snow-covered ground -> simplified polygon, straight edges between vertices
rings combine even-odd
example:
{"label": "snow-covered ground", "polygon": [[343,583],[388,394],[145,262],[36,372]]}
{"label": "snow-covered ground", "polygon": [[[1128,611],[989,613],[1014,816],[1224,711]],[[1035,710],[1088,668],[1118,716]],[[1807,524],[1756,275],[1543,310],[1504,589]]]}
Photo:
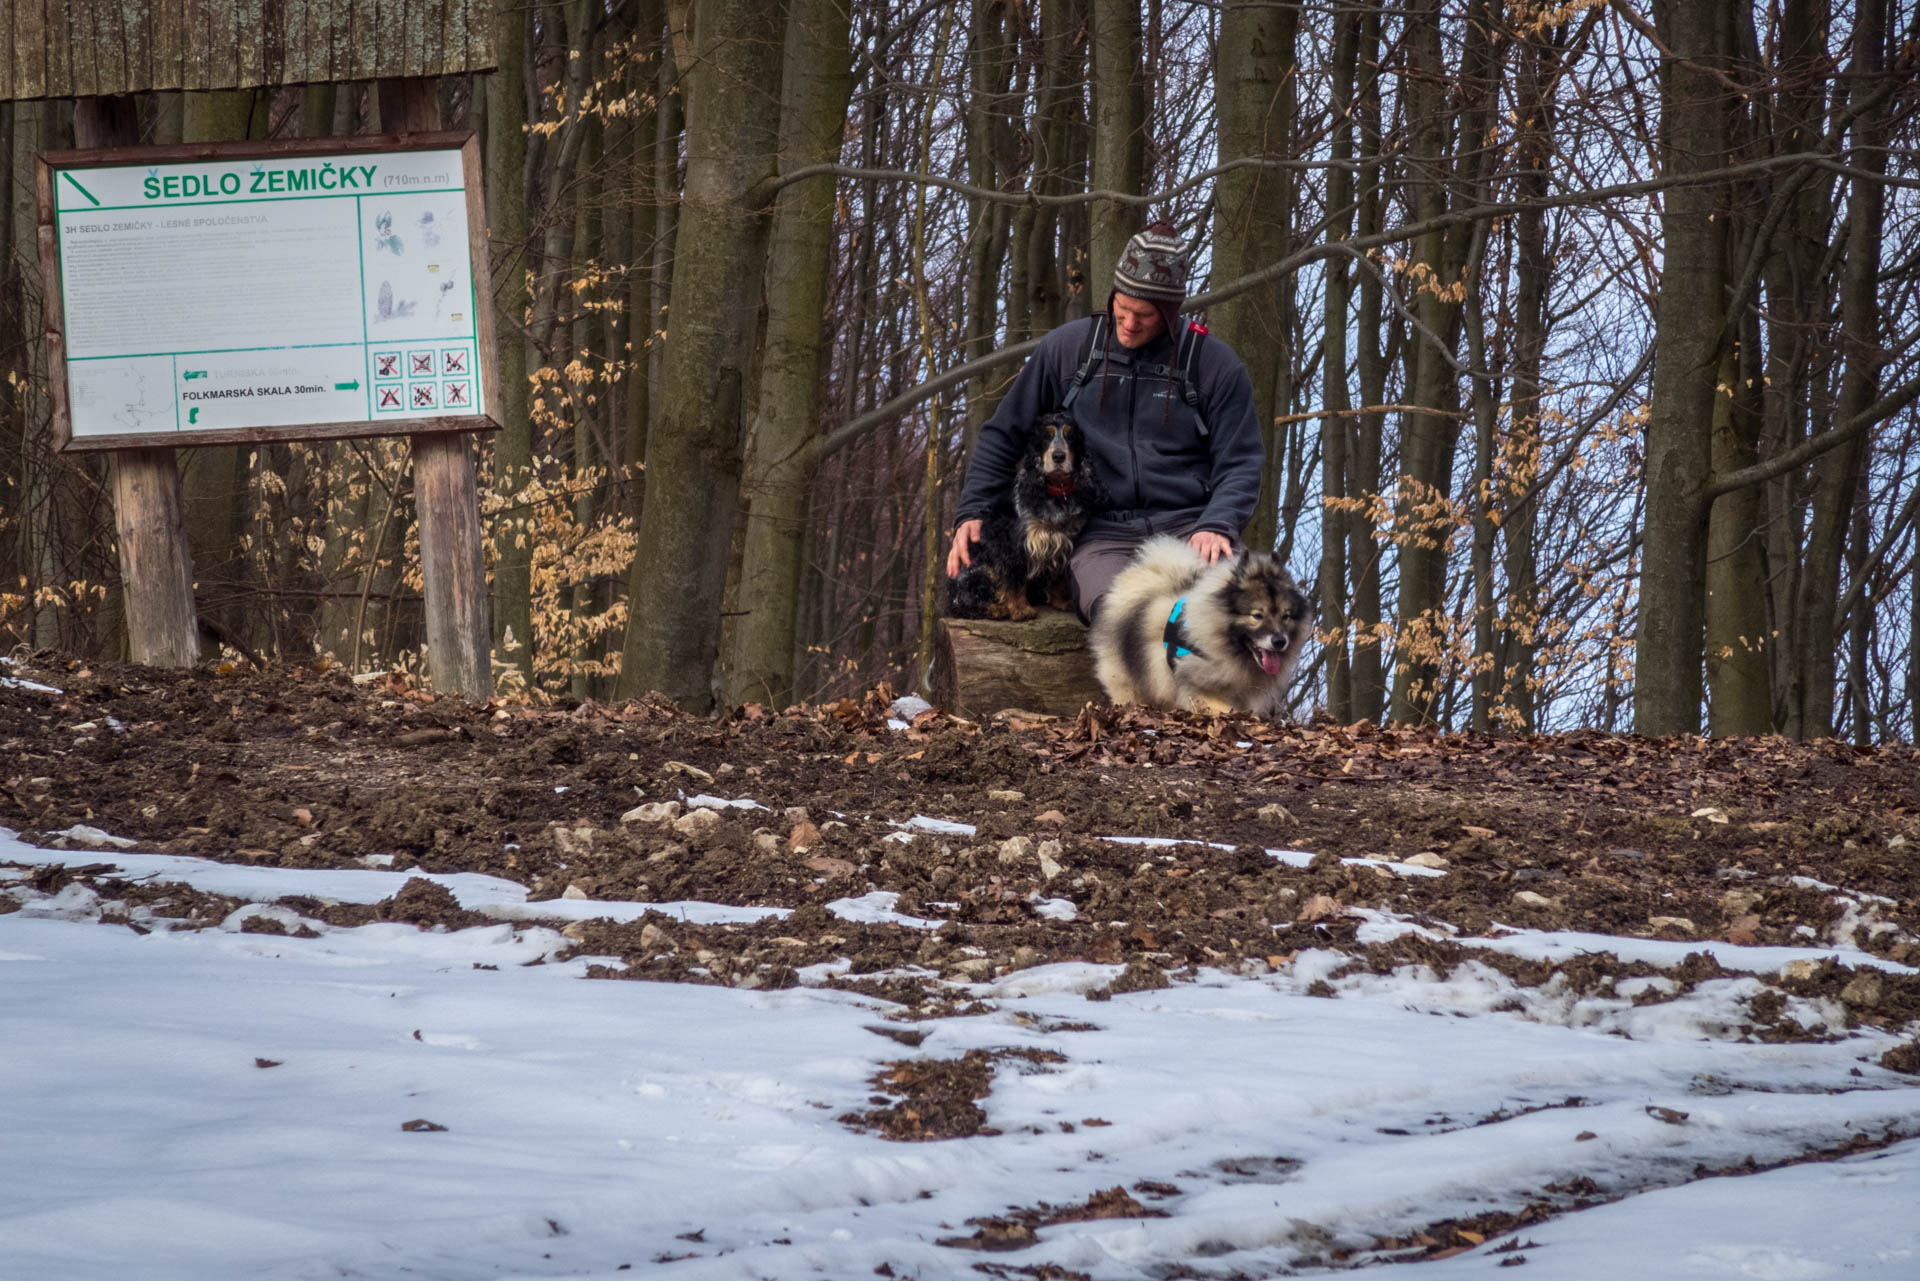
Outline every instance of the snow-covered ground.
{"label": "snow-covered ground", "polygon": [[[977,1263],[1036,1271],[1049,1264],[1103,1278],[1268,1276],[1374,1259],[1373,1245],[1448,1219],[1519,1208],[1578,1178],[1612,1201],[1417,1267],[1418,1278],[1476,1276],[1522,1255],[1532,1278],[1920,1278],[1920,1140],[1740,1177],[1694,1177],[1752,1159],[1762,1166],[1866,1136],[1920,1133],[1920,1081],[1874,1065],[1891,1040],[1872,1032],[1825,1044],[1751,1044],[1729,1039],[1756,979],[1717,979],[1663,1005],[1516,987],[1493,969],[1469,963],[1443,981],[1420,969],[1333,979],[1339,1000],[1306,995],[1346,959],[1314,951],[1261,978],[1204,972],[1198,982],[1089,1002],[1118,967],[1054,964],[974,987],[996,1012],[914,1025],[930,1035],[916,1050],[881,1035],[888,1005],[816,986],[780,991],[582,980],[588,960],[558,961],[566,920],[643,910],[574,900],[527,904],[521,887],[479,875],[433,878],[501,923],[449,933],[381,923],[299,937],[240,932],[254,905],[205,932],[99,924],[100,898],[82,885],[45,897],[19,883],[33,864],[96,862],[261,903],[289,894],[374,903],[405,883],[402,871],[292,871],[118,851],[38,851],[0,831],[0,890],[25,906],[0,918],[0,1281],[208,1281],[215,1278],[873,1277],[978,1278]],[[935,1143],[892,1143],[836,1119],[869,1104],[881,1063],[1007,1047],[1056,1051],[1063,1063],[1001,1062],[984,1107],[997,1134]],[[1027,1249],[990,1255],[935,1243],[973,1233],[967,1221],[1145,1182],[1177,1188],[1137,1194],[1168,1217],[1060,1223]],[[1832,950],[1715,947],[1723,966],[1759,973]],[[1513,934],[1498,946],[1540,957],[1630,941]],[[871,895],[833,905],[848,919],[911,921]],[[684,903],[664,909],[697,920],[747,919],[763,912]],[[1689,950],[1635,940],[1636,955],[1659,965]],[[1806,1023],[1841,1016],[1807,1002]]]}

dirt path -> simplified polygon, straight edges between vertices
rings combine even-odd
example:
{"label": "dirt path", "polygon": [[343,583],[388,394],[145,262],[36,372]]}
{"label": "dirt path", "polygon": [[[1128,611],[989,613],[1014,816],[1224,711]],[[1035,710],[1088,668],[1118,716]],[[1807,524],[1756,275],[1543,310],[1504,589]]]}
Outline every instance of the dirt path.
{"label": "dirt path", "polygon": [[[888,728],[886,695],[787,714],[692,718],[660,705],[471,708],[381,679],[366,683],[301,669],[237,677],[34,663],[6,670],[62,692],[0,686],[0,822],[35,844],[85,846],[74,825],[97,827],[147,849],[278,866],[357,866],[369,855],[394,855],[394,867],[490,873],[526,884],[534,896],[782,905],[798,911],[757,925],[694,927],[663,917],[573,927],[584,951],[623,958],[628,977],[760,985],[792,983],[795,969],[846,955],[854,964],[842,980],[934,1013],[954,1008],[935,978],[976,979],[1062,958],[1130,964],[1121,984],[1158,984],[1196,964],[1261,971],[1306,946],[1346,948],[1360,965],[1458,964],[1460,944],[1412,937],[1361,947],[1355,908],[1389,911],[1464,937],[1529,926],[1748,944],[1842,943],[1920,965],[1920,759],[1912,749],[1757,741],[1645,740],[1587,733],[1517,740],[1090,710],[1073,724],[1011,714],[981,725],[928,712],[906,729]],[[1893,1027],[1920,1016],[1920,980],[1892,976],[1846,1002],[1850,1017]],[[936,932],[849,923],[822,905],[875,892],[895,893],[894,911],[945,922]],[[1773,981],[1783,991],[1840,993],[1850,975],[1832,967]],[[1572,978],[1595,984],[1645,969],[1603,957]],[[1756,1002],[1755,1035],[1831,1034],[1776,1021]],[[686,809],[697,795],[755,801],[760,808]],[[1543,982],[1557,967],[1501,961],[1522,982]],[[917,815],[954,825],[942,831],[901,829]],[[1125,845],[1115,835],[1213,844]],[[1315,854],[1297,867],[1267,849]],[[409,907],[417,920],[454,907]],[[1717,971],[1705,958],[1687,984]]]}

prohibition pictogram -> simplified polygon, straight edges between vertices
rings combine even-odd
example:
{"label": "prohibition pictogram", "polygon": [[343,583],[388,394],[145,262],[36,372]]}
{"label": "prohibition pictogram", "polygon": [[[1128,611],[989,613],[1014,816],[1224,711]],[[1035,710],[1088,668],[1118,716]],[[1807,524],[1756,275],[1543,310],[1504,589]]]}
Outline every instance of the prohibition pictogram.
{"label": "prohibition pictogram", "polygon": [[413,385],[411,407],[415,409],[434,408],[436,403],[435,385],[428,383]]}
{"label": "prohibition pictogram", "polygon": [[442,374],[450,376],[455,375],[463,375],[467,373],[467,352],[463,349],[449,349],[442,352],[443,361]]}
{"label": "prohibition pictogram", "polygon": [[450,381],[445,384],[444,393],[444,404],[448,407],[464,407],[470,404],[469,384],[464,381]]}
{"label": "prohibition pictogram", "polygon": [[399,364],[400,360],[400,352],[383,352],[375,353],[376,371],[376,378],[398,378],[400,374]]}
{"label": "prohibition pictogram", "polygon": [[409,357],[409,368],[410,376],[431,376],[433,372],[433,352],[410,352]]}
{"label": "prohibition pictogram", "polygon": [[381,411],[398,410],[402,408],[401,393],[399,387],[383,387],[378,389],[379,396],[376,408]]}

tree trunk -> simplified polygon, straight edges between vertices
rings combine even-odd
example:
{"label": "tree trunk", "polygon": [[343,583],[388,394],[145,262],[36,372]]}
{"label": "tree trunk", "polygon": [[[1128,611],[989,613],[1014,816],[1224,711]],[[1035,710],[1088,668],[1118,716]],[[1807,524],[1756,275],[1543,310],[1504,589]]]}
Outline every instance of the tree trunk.
{"label": "tree trunk", "polygon": [[[1411,336],[1408,402],[1429,411],[1402,415],[1402,458],[1395,505],[1399,574],[1391,719],[1397,723],[1424,724],[1435,719],[1449,638],[1445,616],[1446,543],[1454,531],[1450,510],[1452,464],[1457,427],[1458,384],[1454,366],[1460,309],[1451,292],[1458,278],[1451,264],[1463,257],[1453,245],[1468,234],[1464,225],[1429,231],[1419,239],[1416,259],[1426,269],[1415,281],[1414,312],[1421,332]],[[1450,158],[1447,83],[1437,0],[1406,0],[1407,68],[1403,89],[1412,137],[1408,176],[1415,219],[1426,222],[1445,213],[1453,166]]]}
{"label": "tree trunk", "polygon": [[648,492],[629,592],[631,612],[619,691],[626,698],[657,690],[694,711],[711,709],[721,601],[741,478],[743,417],[749,401],[768,221],[760,188],[777,170],[778,113],[765,88],[778,82],[783,32],[770,28],[765,8],[739,0],[700,0],[693,5],[692,56],[686,71],[687,178],[677,239],[660,427],[650,443]]}
{"label": "tree trunk", "polygon": [[[1141,11],[1135,0],[1092,0],[1092,188],[1138,195],[1143,191],[1146,141],[1145,96],[1141,68]],[[1109,201],[1094,205],[1088,265],[1089,300],[1097,311],[1105,299],[1105,283],[1128,238],[1146,221],[1131,207]]]}
{"label": "tree trunk", "polygon": [[[746,481],[749,508],[740,578],[744,615],[738,622],[727,697],[732,705],[756,700],[781,709],[793,701],[793,664],[803,537],[817,465],[823,366],[822,317],[826,311],[836,192],[833,178],[819,177],[783,188],[776,200],[768,253],[765,352]],[[844,0],[796,0],[791,11],[782,85],[780,167],[784,171],[838,159],[852,83],[850,5]]]}
{"label": "tree trunk", "polygon": [[[1840,568],[1868,450],[1868,435],[1859,435],[1822,455],[1815,464],[1814,497],[1800,584],[1797,665],[1802,699],[1799,728],[1802,737],[1829,737],[1835,733],[1836,647],[1841,640],[1843,620],[1833,617],[1841,585]],[[1848,422],[1868,409],[1876,398],[1879,371],[1887,356],[1880,343],[1877,277],[1881,264],[1886,128],[1884,106],[1870,110],[1854,122],[1852,166],[1856,169],[1847,207],[1845,255],[1841,285],[1839,344],[1845,366],[1831,427]],[[1861,0],[1853,33],[1856,94],[1872,93],[1879,75],[1886,0]]]}
{"label": "tree trunk", "polygon": [[[1661,223],[1664,247],[1660,292],[1656,308],[1656,364],[1645,455],[1646,495],[1636,646],[1634,730],[1648,736],[1699,732],[1702,692],[1707,515],[1702,495],[1711,469],[1712,412],[1724,329],[1726,190],[1722,183],[1674,186],[1664,193]],[[1732,0],[1665,0],[1654,9],[1659,32],[1667,48],[1660,64],[1663,172],[1675,177],[1711,172],[1725,165],[1729,90],[1714,73],[1725,65],[1721,40]]]}
{"label": "tree trunk", "polygon": [[492,439],[492,487],[497,507],[492,521],[493,577],[492,642],[494,661],[513,666],[529,684],[533,675],[532,568],[533,542],[532,514],[523,494],[533,477],[531,405],[526,331],[528,322],[528,227],[526,168],[527,95],[523,68],[527,54],[528,9],[513,0],[495,0],[495,38],[500,67],[486,79],[486,155],[489,250],[494,285],[501,402],[496,411],[503,428]]}
{"label": "tree trunk", "polygon": [[[1321,559],[1319,574],[1320,631],[1326,656],[1327,712],[1335,722],[1346,723],[1354,720],[1346,588],[1350,515],[1337,504],[1349,497],[1348,443],[1353,434],[1348,377],[1348,326],[1353,264],[1337,255],[1326,261],[1322,364],[1322,400],[1328,412],[1321,425],[1322,476]],[[1362,17],[1357,12],[1338,15],[1330,73],[1332,79],[1330,167],[1326,184],[1329,218],[1328,237],[1336,242],[1352,237],[1354,177],[1349,165],[1355,157],[1355,88]]]}
{"label": "tree trunk", "polygon": [[[1231,6],[1222,13],[1216,76],[1217,125],[1223,162],[1249,157],[1283,158],[1288,154],[1293,125],[1294,46],[1299,14],[1295,6]],[[1283,281],[1241,294],[1213,308],[1209,324],[1245,362],[1252,386],[1255,412],[1266,442],[1267,462],[1262,498],[1245,532],[1248,546],[1272,550],[1277,530],[1279,455],[1276,387],[1286,385],[1291,363],[1291,336],[1283,308]],[[1286,254],[1293,186],[1284,168],[1244,167],[1226,172],[1217,180],[1213,265],[1214,279],[1229,280],[1272,263]]]}
{"label": "tree trunk", "polygon": [[[1369,265],[1359,267],[1356,371],[1363,412],[1354,419],[1348,494],[1369,504],[1379,495],[1382,477],[1382,417],[1369,407],[1384,404],[1388,367],[1383,331],[1384,285],[1377,271]],[[1353,719],[1379,722],[1385,711],[1386,693],[1381,633],[1382,611],[1380,563],[1383,550],[1374,518],[1365,510],[1356,510],[1349,522],[1349,559],[1353,585],[1352,621]],[[1378,63],[1382,17],[1377,7],[1362,11],[1357,65],[1370,71],[1356,95],[1361,155],[1358,212],[1360,234],[1376,234],[1384,224],[1382,137]]]}

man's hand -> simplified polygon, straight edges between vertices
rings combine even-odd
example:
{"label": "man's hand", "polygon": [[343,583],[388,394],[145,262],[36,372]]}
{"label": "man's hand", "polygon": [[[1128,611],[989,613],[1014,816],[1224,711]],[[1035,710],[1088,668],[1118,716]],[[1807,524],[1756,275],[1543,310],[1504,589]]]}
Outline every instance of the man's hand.
{"label": "man's hand", "polygon": [[1188,537],[1188,542],[1204,563],[1212,564],[1232,554],[1232,545],[1230,540],[1216,531],[1197,531]]}
{"label": "man's hand", "polygon": [[962,568],[971,565],[971,546],[979,540],[982,534],[983,522],[979,519],[971,519],[961,523],[955,531],[946,564],[946,573],[949,578],[957,577]]}

